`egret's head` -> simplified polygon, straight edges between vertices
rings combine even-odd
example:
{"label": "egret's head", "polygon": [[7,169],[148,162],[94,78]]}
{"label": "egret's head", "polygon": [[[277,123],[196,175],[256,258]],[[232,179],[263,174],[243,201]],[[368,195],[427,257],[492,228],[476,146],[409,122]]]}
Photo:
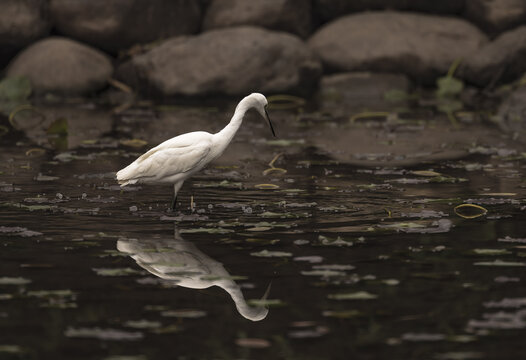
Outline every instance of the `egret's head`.
{"label": "egret's head", "polygon": [[256,109],[261,115],[264,118],[266,118],[269,124],[271,130],[274,137],[276,137],[274,129],[267,110],[268,102],[265,96],[259,93],[253,93],[245,98],[250,100],[250,105]]}

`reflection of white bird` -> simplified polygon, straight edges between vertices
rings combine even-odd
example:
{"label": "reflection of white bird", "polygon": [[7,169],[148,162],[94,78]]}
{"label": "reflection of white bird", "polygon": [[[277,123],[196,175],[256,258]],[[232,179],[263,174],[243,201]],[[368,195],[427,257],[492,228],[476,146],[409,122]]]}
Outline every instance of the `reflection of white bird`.
{"label": "reflection of white bird", "polygon": [[138,183],[153,184],[174,184],[174,197],[172,205],[174,211],[177,194],[186,179],[223,153],[242,123],[245,113],[252,108],[256,109],[261,115],[267,119],[273,134],[275,136],[274,130],[266,109],[268,100],[260,93],[253,93],[240,101],[229,124],[219,132],[215,134],[201,131],[183,134],[166,141],[148,151],[128,166],[118,172],[116,178],[121,186]]}
{"label": "reflection of white bird", "polygon": [[[133,258],[138,265],[154,275],[163,279],[173,281],[175,285],[195,289],[204,289],[213,286],[219,286],[229,293],[241,315],[249,320],[258,321],[262,320],[268,315],[268,308],[261,306],[249,306],[244,297],[238,284],[236,284],[221,263],[211,258],[198,249],[194,244],[183,239],[175,227],[174,239],[166,238],[136,239],[122,239],[117,241],[117,249]],[[266,299],[269,290],[268,288],[262,300]]]}

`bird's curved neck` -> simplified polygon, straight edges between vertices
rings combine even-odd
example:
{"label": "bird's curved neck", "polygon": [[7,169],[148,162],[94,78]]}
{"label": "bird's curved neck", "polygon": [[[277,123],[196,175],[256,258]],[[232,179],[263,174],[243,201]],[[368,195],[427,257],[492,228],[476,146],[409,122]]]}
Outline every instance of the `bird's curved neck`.
{"label": "bird's curved neck", "polygon": [[238,130],[249,107],[245,101],[241,101],[236,108],[235,112],[229,123],[219,132],[215,134],[225,146],[228,145]]}

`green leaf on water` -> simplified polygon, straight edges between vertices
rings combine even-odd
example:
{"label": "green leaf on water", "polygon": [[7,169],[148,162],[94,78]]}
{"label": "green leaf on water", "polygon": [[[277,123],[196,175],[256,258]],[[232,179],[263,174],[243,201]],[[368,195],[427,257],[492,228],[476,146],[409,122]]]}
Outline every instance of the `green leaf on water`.
{"label": "green leaf on water", "polygon": [[338,300],[370,300],[375,299],[379,296],[372,294],[366,291],[358,291],[358,292],[331,294],[327,295],[329,299]]}

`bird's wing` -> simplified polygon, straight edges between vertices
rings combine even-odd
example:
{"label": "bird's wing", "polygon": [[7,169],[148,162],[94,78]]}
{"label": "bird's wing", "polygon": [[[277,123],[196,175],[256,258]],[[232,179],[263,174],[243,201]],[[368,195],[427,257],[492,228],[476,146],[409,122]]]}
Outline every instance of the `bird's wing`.
{"label": "bird's wing", "polygon": [[210,149],[210,141],[201,141],[192,145],[180,146],[171,146],[165,145],[162,147],[158,146],[145,153],[129,166],[131,171],[127,174],[126,179],[146,177],[154,177],[163,174],[169,175],[187,172],[199,166],[209,153]]}

